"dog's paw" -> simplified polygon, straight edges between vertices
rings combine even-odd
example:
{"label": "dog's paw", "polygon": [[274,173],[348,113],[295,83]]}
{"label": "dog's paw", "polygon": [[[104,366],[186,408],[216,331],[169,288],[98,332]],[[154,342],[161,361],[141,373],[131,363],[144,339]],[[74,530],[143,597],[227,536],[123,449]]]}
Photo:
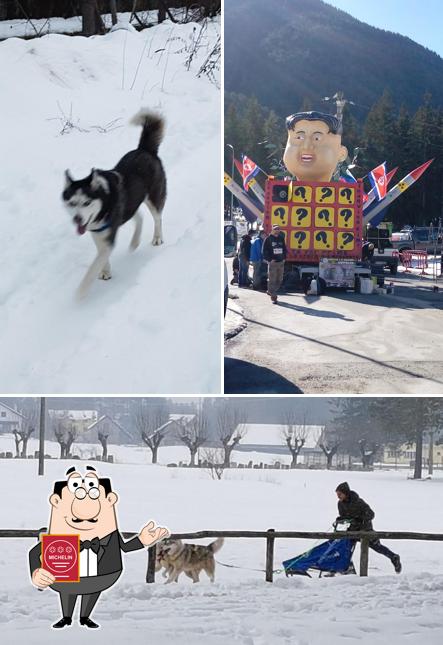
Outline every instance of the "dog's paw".
{"label": "dog's paw", "polygon": [[112,278],[110,271],[104,270],[99,274],[98,279],[104,280],[108,280]]}
{"label": "dog's paw", "polygon": [[152,245],[154,246],[158,246],[162,244],[163,244],[163,240],[161,236],[154,236],[152,240]]}

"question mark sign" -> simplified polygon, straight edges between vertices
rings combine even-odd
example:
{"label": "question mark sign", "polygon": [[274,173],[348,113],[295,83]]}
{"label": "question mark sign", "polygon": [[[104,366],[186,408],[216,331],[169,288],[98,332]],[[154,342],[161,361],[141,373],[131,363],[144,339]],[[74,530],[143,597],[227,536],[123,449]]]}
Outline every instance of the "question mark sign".
{"label": "question mark sign", "polygon": [[327,235],[325,231],[321,231],[317,233],[315,238],[316,240],[321,242],[327,246],[329,249],[329,245],[327,243],[326,245],[327,239]]}
{"label": "question mark sign", "polygon": [[342,188],[340,192],[343,197],[349,202],[347,203],[351,203],[352,201],[351,196],[352,198],[352,190],[349,188]]}
{"label": "question mark sign", "polygon": [[330,226],[331,224],[329,218],[330,214],[328,210],[327,209],[323,209],[318,213],[318,217],[321,219],[324,219]]}
{"label": "question mark sign", "polygon": [[343,236],[343,245],[347,245],[348,244],[354,240],[354,235],[351,233],[344,233]]}
{"label": "question mark sign", "polygon": [[278,208],[274,211],[275,216],[279,217],[281,219],[281,223],[283,223],[285,216],[285,209],[282,207]]}
{"label": "question mark sign", "polygon": [[322,195],[319,201],[321,202],[328,198],[333,194],[333,190],[329,187],[322,187],[321,190]]}
{"label": "question mark sign", "polygon": [[350,209],[342,209],[341,214],[345,222],[345,225],[347,228],[349,219],[352,217],[352,210]]}
{"label": "question mark sign", "polygon": [[302,219],[303,219],[308,216],[308,210],[304,208],[297,208],[295,212],[297,216],[298,219],[297,222],[298,225],[301,224]]}
{"label": "question mark sign", "polygon": [[294,236],[298,243],[298,248],[301,248],[303,242],[306,238],[306,233],[303,231],[297,231],[294,235]]}
{"label": "question mark sign", "polygon": [[303,186],[299,186],[295,189],[294,194],[294,195],[302,198],[305,203],[307,201],[306,196],[306,188]]}

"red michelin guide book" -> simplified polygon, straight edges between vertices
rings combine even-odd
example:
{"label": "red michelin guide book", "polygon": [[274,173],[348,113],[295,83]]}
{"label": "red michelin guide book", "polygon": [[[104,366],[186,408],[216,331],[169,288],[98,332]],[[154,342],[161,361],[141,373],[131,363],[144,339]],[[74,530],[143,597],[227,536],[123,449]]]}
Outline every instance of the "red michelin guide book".
{"label": "red michelin guide book", "polygon": [[80,582],[79,570],[80,540],[80,535],[63,535],[45,534],[41,536],[42,552],[41,562],[43,568],[51,572],[55,577],[57,582]]}

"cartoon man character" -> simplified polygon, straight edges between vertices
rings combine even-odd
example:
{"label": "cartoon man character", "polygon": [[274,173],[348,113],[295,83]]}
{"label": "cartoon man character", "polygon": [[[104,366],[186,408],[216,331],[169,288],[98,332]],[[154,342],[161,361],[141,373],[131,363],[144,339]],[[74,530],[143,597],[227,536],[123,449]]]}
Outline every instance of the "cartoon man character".
{"label": "cartoon man character", "polygon": [[286,124],[288,131],[288,138],[283,160],[289,172],[293,174],[299,181],[307,181],[330,182],[338,163],[346,159],[348,152],[341,142],[341,126],[339,121],[335,116],[315,111],[310,112],[300,112],[287,117]]}
{"label": "cartoon man character", "polygon": [[155,527],[154,522],[150,522],[141,530],[139,535],[125,542],[118,530],[115,507],[119,496],[112,490],[110,478],[99,478],[93,466],[86,466],[86,472],[83,476],[76,468],[72,467],[66,472],[67,480],[55,482],[53,493],[49,499],[51,510],[48,533],[56,535],[80,535],[80,582],[57,582],[52,573],[41,566],[41,543],[34,546],[29,553],[29,559],[32,583],[41,590],[49,587],[60,594],[62,618],[52,626],[59,629],[71,624],[77,596],[81,596],[80,624],[92,628],[100,627],[90,619],[90,615],[102,591],[110,588],[122,574],[122,561],[121,552],[129,552],[152,546],[170,534],[166,527]]}

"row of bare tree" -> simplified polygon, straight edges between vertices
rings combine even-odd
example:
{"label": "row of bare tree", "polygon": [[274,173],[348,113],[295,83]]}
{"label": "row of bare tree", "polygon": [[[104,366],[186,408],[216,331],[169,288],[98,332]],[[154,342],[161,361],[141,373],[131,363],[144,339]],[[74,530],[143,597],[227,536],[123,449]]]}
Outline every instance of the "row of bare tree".
{"label": "row of bare tree", "polygon": [[[172,9],[181,8],[185,9],[184,17],[190,16],[213,17],[221,11],[221,0],[184,0],[180,1],[160,0],[0,0],[0,20],[21,18],[29,20],[56,17],[69,17],[81,14],[83,25],[83,33],[86,35],[101,34],[105,32],[105,27],[101,16],[105,13],[110,13],[112,17],[112,24],[117,24],[117,12],[131,12],[131,16],[135,17],[139,23],[143,24],[138,12],[157,11],[158,22],[162,22],[168,18],[174,22],[178,21]],[[195,8],[201,8],[200,14],[195,12]],[[192,10],[192,14],[188,13]]]}

